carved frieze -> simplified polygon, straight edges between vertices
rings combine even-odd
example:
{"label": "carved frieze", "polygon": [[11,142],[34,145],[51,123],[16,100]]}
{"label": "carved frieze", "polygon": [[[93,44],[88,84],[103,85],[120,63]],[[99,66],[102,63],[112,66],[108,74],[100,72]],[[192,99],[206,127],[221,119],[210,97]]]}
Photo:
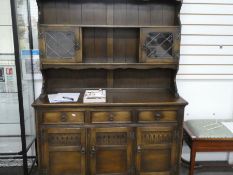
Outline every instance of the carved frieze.
{"label": "carved frieze", "polygon": [[127,133],[123,132],[112,132],[110,133],[97,133],[96,136],[96,143],[99,145],[123,145],[127,144]]}
{"label": "carved frieze", "polygon": [[163,131],[152,131],[148,132],[143,132],[142,135],[142,143],[145,144],[168,144],[172,142],[172,134],[171,132]]}
{"label": "carved frieze", "polygon": [[81,136],[80,134],[66,133],[62,133],[64,134],[58,133],[60,134],[48,134],[48,141],[49,145],[54,146],[77,146],[81,144],[80,141],[81,143]]}

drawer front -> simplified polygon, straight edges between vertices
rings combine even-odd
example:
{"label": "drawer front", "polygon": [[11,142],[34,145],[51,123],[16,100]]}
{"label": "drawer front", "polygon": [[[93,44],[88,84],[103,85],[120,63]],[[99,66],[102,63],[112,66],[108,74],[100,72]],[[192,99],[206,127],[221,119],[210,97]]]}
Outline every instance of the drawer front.
{"label": "drawer front", "polygon": [[45,112],[43,115],[43,123],[49,123],[47,124],[52,123],[84,123],[84,112]]}
{"label": "drawer front", "polygon": [[130,123],[131,121],[131,112],[129,111],[110,111],[104,112],[106,111],[103,111],[99,112],[92,112],[91,115],[91,122],[94,123]]}
{"label": "drawer front", "polygon": [[138,115],[138,121],[141,122],[145,122],[162,121],[176,121],[177,119],[177,112],[175,111],[155,111],[151,110],[153,111],[140,111]]}

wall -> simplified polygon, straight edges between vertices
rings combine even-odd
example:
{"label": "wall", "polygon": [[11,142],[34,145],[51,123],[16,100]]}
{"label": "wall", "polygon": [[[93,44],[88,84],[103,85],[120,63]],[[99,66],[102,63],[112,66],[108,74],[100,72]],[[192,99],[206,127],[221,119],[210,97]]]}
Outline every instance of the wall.
{"label": "wall", "polygon": [[185,119],[198,118],[231,118],[233,115],[233,38],[233,0],[184,0],[181,12],[182,32],[180,69],[177,78],[179,90],[180,94],[186,98],[189,102],[189,106],[186,109]]}
{"label": "wall", "polygon": [[[233,0],[184,0],[181,12],[182,32],[180,69],[177,76],[177,82],[180,95],[184,97],[189,103],[185,111],[185,120],[189,119],[212,118],[233,118]],[[229,154],[214,154],[198,154],[196,159],[210,159],[223,160],[228,159]],[[189,149],[184,146],[183,155],[184,157],[188,158]]]}

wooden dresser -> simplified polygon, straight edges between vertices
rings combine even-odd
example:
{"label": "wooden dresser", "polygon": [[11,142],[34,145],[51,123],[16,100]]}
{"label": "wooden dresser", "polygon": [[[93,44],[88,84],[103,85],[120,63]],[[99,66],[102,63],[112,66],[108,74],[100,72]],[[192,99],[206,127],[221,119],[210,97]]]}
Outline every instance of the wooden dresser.
{"label": "wooden dresser", "polygon": [[[46,0],[37,0],[39,9],[39,40],[41,55],[41,69],[43,76],[43,88],[40,96],[33,104],[36,111],[37,140],[38,146],[39,168],[42,174],[51,175],[159,175],[178,175],[180,160],[182,136],[182,131],[184,108],[187,102],[178,95],[175,78],[178,70],[180,43],[180,28],[179,13],[182,2],[173,0]],[[46,95],[60,92],[76,92],[81,94],[77,103],[49,103]],[[107,90],[107,103],[83,103],[83,96],[86,89],[101,89]]]}

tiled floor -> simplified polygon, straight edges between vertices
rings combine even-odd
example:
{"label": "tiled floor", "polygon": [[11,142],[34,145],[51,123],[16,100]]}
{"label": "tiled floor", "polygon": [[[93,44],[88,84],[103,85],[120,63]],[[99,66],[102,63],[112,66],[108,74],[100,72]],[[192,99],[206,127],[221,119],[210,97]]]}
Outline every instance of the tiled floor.
{"label": "tiled floor", "polygon": [[[233,169],[231,170],[220,170],[218,169],[210,171],[211,170],[209,170],[200,169],[195,171],[195,175],[233,175]],[[18,168],[20,167],[16,168],[0,168],[0,175],[22,175],[22,168]],[[181,174],[179,175],[188,175],[188,170],[187,168],[182,166],[181,169]],[[33,175],[39,175],[37,171],[36,170],[35,168],[32,174]]]}

